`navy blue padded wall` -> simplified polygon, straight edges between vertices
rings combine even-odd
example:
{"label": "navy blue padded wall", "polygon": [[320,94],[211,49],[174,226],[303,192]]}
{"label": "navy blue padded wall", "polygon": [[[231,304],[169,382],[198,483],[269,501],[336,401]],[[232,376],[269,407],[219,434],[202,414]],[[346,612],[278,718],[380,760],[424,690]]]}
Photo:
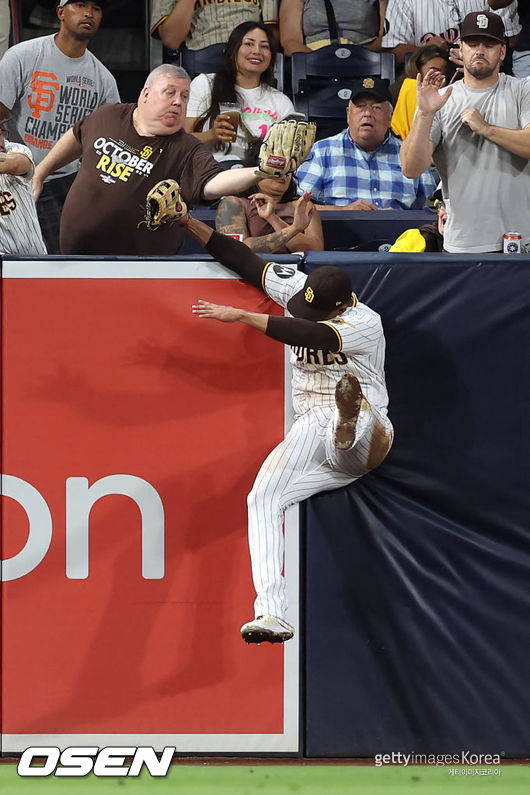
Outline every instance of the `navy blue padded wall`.
{"label": "navy blue padded wall", "polygon": [[379,752],[458,753],[464,750],[518,757],[529,756],[528,716],[530,712],[528,683],[530,576],[529,546],[530,258],[488,255],[478,262],[469,257],[423,255],[397,255],[308,255],[306,269],[337,261],[349,272],[359,297],[382,314],[387,341],[387,374],[391,416],[396,434],[393,450],[384,465],[347,488],[313,497],[306,506],[305,637],[306,730],[305,754],[312,757],[371,756]]}

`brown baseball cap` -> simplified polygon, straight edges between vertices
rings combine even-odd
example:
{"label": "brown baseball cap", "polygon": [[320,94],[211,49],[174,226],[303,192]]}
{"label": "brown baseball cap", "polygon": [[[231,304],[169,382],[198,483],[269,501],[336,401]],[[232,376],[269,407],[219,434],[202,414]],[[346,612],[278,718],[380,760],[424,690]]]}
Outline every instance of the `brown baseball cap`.
{"label": "brown baseball cap", "polygon": [[476,37],[489,38],[493,39],[503,44],[505,43],[505,27],[502,19],[497,13],[483,11],[470,13],[465,17],[461,24],[460,35],[461,39]]}
{"label": "brown baseball cap", "polygon": [[308,275],[304,287],[289,300],[287,308],[294,317],[309,320],[317,321],[326,319],[330,314],[342,304],[350,304],[352,300],[352,288],[349,276],[346,272],[335,266],[323,266],[316,269]]}

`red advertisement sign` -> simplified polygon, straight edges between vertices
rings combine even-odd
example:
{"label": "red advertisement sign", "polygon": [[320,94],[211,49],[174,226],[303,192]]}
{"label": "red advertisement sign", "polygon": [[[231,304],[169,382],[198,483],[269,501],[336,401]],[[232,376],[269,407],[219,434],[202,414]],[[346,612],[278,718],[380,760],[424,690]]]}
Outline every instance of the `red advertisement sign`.
{"label": "red advertisement sign", "polygon": [[[60,747],[84,742],[172,744],[181,752],[290,751],[298,750],[298,639],[285,646],[247,646],[239,636],[239,626],[252,617],[253,594],[246,536],[246,496],[264,456],[285,434],[285,356],[283,347],[242,324],[221,324],[192,316],[191,305],[199,297],[268,313],[279,309],[262,295],[213,264],[188,262],[6,262],[3,269],[2,370],[3,469],[2,530],[2,751],[19,751],[36,741]],[[297,554],[293,528],[287,530],[287,561],[290,583],[296,588]],[[296,592],[290,598],[297,611]]]}

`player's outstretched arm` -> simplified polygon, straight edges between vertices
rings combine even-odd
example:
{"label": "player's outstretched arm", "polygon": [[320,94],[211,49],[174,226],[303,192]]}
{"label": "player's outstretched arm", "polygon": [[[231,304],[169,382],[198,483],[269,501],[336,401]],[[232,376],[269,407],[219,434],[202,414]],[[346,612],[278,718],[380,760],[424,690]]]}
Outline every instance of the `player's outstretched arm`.
{"label": "player's outstretched arm", "polygon": [[198,303],[192,306],[192,312],[202,318],[214,319],[223,322],[242,322],[265,333],[270,315],[259,313],[249,312],[243,309],[215,304],[198,298]]}
{"label": "player's outstretched arm", "polygon": [[249,249],[244,243],[217,232],[202,222],[189,216],[182,219],[187,231],[201,243],[209,254],[223,265],[236,273],[246,281],[262,291],[262,274],[266,263]]}
{"label": "player's outstretched arm", "polygon": [[214,231],[210,226],[199,220],[188,215],[187,215],[180,219],[181,224],[185,226],[188,232],[204,247],[207,245]]}
{"label": "player's outstretched arm", "polygon": [[266,334],[273,339],[285,344],[308,347],[321,350],[338,351],[340,347],[339,337],[335,331],[325,324],[297,318],[290,318],[266,314],[249,312],[243,309],[215,304],[198,298],[197,304],[192,305],[192,312],[201,318],[217,320],[223,322],[242,322]]}

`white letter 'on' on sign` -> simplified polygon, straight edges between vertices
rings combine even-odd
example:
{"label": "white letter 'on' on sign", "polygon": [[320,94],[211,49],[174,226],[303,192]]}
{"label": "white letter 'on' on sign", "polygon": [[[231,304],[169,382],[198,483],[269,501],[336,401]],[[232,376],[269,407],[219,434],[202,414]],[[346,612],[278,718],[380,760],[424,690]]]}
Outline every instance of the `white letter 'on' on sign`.
{"label": "white letter 'on' on sign", "polygon": [[69,477],[66,482],[66,574],[69,579],[86,579],[89,573],[89,517],[91,509],[96,502],[103,497],[111,495],[124,495],[135,501],[140,510],[142,531],[142,576],[146,579],[161,579],[164,575],[164,510],[162,501],[156,489],[144,479],[131,475],[112,475],[99,479],[89,486],[87,477]]}

